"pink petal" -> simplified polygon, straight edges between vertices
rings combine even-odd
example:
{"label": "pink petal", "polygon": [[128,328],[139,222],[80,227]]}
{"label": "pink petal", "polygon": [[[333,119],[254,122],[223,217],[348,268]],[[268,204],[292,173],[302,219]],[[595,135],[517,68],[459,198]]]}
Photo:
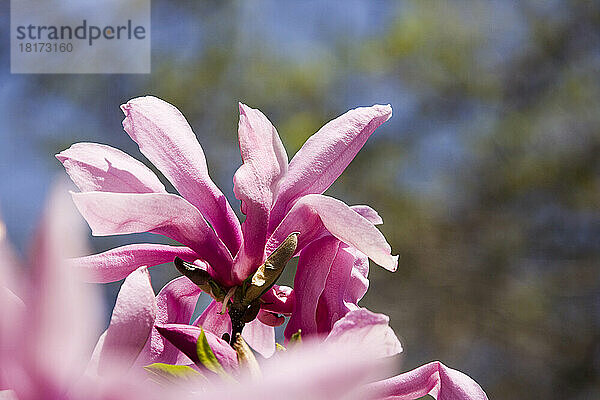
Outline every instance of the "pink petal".
{"label": "pink petal", "polygon": [[299,238],[298,249],[302,248],[322,234],[322,227],[326,228],[330,233],[341,241],[356,248],[365,254],[375,262],[388,270],[393,271],[397,268],[397,256],[391,256],[391,248],[379,230],[370,222],[341,201],[327,196],[313,194],[304,196],[297,202],[277,228],[267,243],[266,254],[272,252],[291,232],[300,232]]}
{"label": "pink petal", "polygon": [[366,219],[374,225],[378,225],[383,224],[383,220],[377,212],[377,211],[367,205],[356,205],[349,207],[354,211]]}
{"label": "pink petal", "polygon": [[369,262],[367,257],[362,253],[353,248],[342,243],[339,248],[338,252],[330,268],[324,288],[318,301],[316,316],[317,328],[319,332],[327,333],[331,330],[335,322],[339,320],[351,310],[358,308],[357,304],[368,288],[368,281],[365,274],[368,273]]}
{"label": "pink petal", "polygon": [[389,105],[375,105],[371,107],[356,108],[329,122],[311,137],[307,141],[291,160],[287,174],[280,183],[279,193],[272,211],[269,231],[272,232],[296,200],[305,195],[323,193],[337,178],[341,174],[365,143],[374,130],[391,117],[392,110]]}
{"label": "pink petal", "polygon": [[4,285],[0,284],[0,315],[0,365],[6,366],[0,369],[0,393],[4,390],[13,387],[11,380],[11,366],[18,365],[18,360],[23,356],[23,347],[27,341],[19,340],[23,335],[25,325],[23,319],[29,313],[24,302],[11,290]]}
{"label": "pink petal", "polygon": [[141,267],[129,275],[125,280],[119,292],[99,358],[98,371],[102,374],[111,374],[113,366],[117,364],[124,366],[132,365],[143,348],[151,332],[157,313],[157,303],[151,286],[149,274],[147,268]]}
{"label": "pink petal", "polygon": [[251,274],[263,261],[265,243],[267,236],[267,226],[269,218],[269,214],[276,192],[278,182],[287,170],[287,155],[276,130],[270,122],[259,110],[253,109],[240,103],[240,116],[238,133],[240,149],[243,163],[234,175],[234,192],[237,198],[242,201],[242,210],[247,215],[242,227],[244,240],[233,270],[236,280],[241,281]]}
{"label": "pink petal", "polygon": [[211,332],[220,337],[225,333],[231,333],[232,327],[228,313],[220,314],[222,307],[222,303],[219,303],[213,300],[193,324],[193,325],[202,327],[206,331]]}
{"label": "pink petal", "polygon": [[27,327],[16,340],[22,343],[21,351],[32,369],[58,385],[68,385],[74,378],[82,374],[95,340],[94,336],[101,323],[101,298],[97,287],[91,287],[83,282],[84,271],[74,270],[65,262],[67,258],[79,255],[85,250],[85,226],[70,200],[65,187],[59,185],[53,189],[32,246],[29,256],[31,269],[26,273],[31,277],[29,290],[22,295],[28,312],[23,316]]}
{"label": "pink petal", "polygon": [[[182,352],[192,361],[197,364],[201,361],[198,358],[196,350],[197,342],[202,330],[200,327],[183,324],[164,324],[155,326],[160,334],[174,346]],[[229,344],[218,337],[211,332],[205,330],[205,334],[210,347],[217,359],[226,370],[231,371],[235,370],[238,364],[237,359],[237,355],[235,351]]]}
{"label": "pink petal", "polygon": [[275,336],[274,327],[263,324],[259,319],[255,319],[243,327],[242,336],[251,348],[266,358],[271,357],[275,352]]}
{"label": "pink petal", "polygon": [[[379,215],[375,210],[368,206],[364,205],[349,206],[354,212],[368,220],[368,221],[374,225],[381,224],[384,222]],[[315,240],[319,238],[331,235],[329,231],[321,224],[315,231],[311,231],[310,236],[311,240]],[[267,249],[269,253],[271,250],[273,238],[269,244],[268,242]],[[298,248],[298,252],[303,247],[299,245]]]}
{"label": "pink petal", "polygon": [[[165,285],[156,297],[157,309],[155,324],[190,324],[191,318],[195,309],[201,290],[187,278],[182,276],[171,281]],[[159,362],[171,364],[176,364],[179,352],[176,347],[166,341],[155,327],[151,334],[150,345],[144,357],[148,363]]]}
{"label": "pink petal", "polygon": [[164,186],[153,172],[142,163],[118,149],[106,145],[94,143],[78,143],[56,155],[57,159],[63,164],[68,174],[81,191],[99,191],[125,193],[140,193],[165,192]]}
{"label": "pink petal", "polygon": [[261,297],[264,303],[261,305],[261,309],[279,314],[289,315],[293,312],[295,297],[293,289],[287,286],[272,285],[274,286]]}
{"label": "pink petal", "polygon": [[176,246],[157,244],[131,244],[106,251],[102,253],[71,259],[70,264],[76,268],[80,268],[89,271],[87,275],[89,282],[104,283],[113,282],[123,279],[133,271],[142,266],[153,266],[173,261],[175,257],[179,257],[187,261],[192,262],[196,260],[198,256],[194,251],[184,246]]}
{"label": "pink petal", "polygon": [[[1,217],[0,220],[0,288],[6,288],[6,295],[5,299],[8,299],[12,297],[11,293],[15,292],[19,293],[22,291],[20,277],[21,267],[15,254],[6,236],[6,229]],[[0,330],[2,327],[0,324]],[[15,294],[17,298],[19,297]]]}
{"label": "pink petal", "polygon": [[132,233],[149,232],[165,235],[191,248],[197,252],[199,257],[207,261],[220,279],[225,283],[229,283],[232,259],[229,252],[196,208],[184,199],[176,195],[164,193],[130,194],[94,192],[72,193],[75,204],[90,226],[94,235],[100,236]]}
{"label": "pink petal", "polygon": [[280,326],[285,322],[285,317],[271,312],[266,311],[261,309],[258,314],[257,319],[261,322],[266,325],[275,327]]}
{"label": "pink petal", "polygon": [[[370,207],[365,205],[357,205],[349,207],[359,215],[366,219],[374,225],[381,224],[383,223],[383,221],[376,211]],[[312,240],[326,236],[330,235],[330,233],[322,224],[316,231],[311,233]],[[301,246],[298,246],[298,249],[301,249]],[[269,251],[271,246],[268,246]]]}
{"label": "pink petal", "polygon": [[402,347],[398,339],[393,331],[389,326],[389,317],[382,314],[376,314],[362,308],[350,312],[334,324],[333,328],[325,340],[327,342],[351,346],[362,346],[368,348],[370,354],[377,358],[389,357],[402,352]]}
{"label": "pink petal", "polygon": [[344,294],[344,302],[347,304],[357,304],[360,299],[365,295],[369,287],[368,273],[369,271],[369,263],[366,256],[354,248],[348,247],[346,251],[355,253],[355,262],[352,269],[349,283]]}
{"label": "pink petal", "polygon": [[156,323],[164,324],[171,323],[182,323],[189,324],[197,303],[199,296],[203,291],[187,278],[182,276],[172,280],[163,287],[156,298],[158,310],[156,319]]}
{"label": "pink petal", "polygon": [[462,372],[447,367],[439,361],[435,361],[422,366],[410,371],[388,379],[374,383],[369,385],[367,392],[375,392],[386,398],[402,400],[409,400],[418,399],[429,394],[437,400],[488,400],[487,396],[480,386],[471,378]]}
{"label": "pink petal", "polygon": [[105,330],[100,336],[97,341],[92,353],[90,360],[87,366],[86,375],[94,376],[98,376],[98,368],[101,356],[103,352],[105,337],[106,339],[107,330]]}
{"label": "pink petal", "polygon": [[285,331],[285,337],[289,338],[301,328],[303,335],[317,334],[317,325],[316,316],[318,300],[322,293],[326,282],[329,271],[337,255],[340,244],[338,240],[330,236],[327,236],[312,243],[301,251],[294,282],[294,292],[295,298],[294,305],[294,309]]}
{"label": "pink petal", "polygon": [[123,122],[124,129],[139,146],[140,150],[171,182],[181,195],[197,208],[210,223],[232,254],[237,254],[241,241],[241,232],[239,222],[226,198],[210,178],[203,150],[185,118],[175,107],[155,97],[148,96],[133,99],[121,107],[126,117]]}
{"label": "pink petal", "polygon": [[[26,308],[24,303],[20,297],[16,295],[13,291],[8,288],[4,286],[0,286],[0,304],[2,304],[4,310],[19,310],[19,312],[25,312]],[[2,315],[0,318],[3,318],[7,315]],[[2,325],[1,328],[5,328],[7,326]]]}
{"label": "pink petal", "polygon": [[279,353],[275,356],[261,362],[262,378],[257,380],[254,376],[241,374],[236,377],[240,384],[216,385],[208,389],[204,394],[206,399],[232,399],[261,400],[277,398],[298,400],[311,399],[325,400],[334,399],[375,399],[373,393],[360,393],[364,384],[388,375],[391,363],[386,360],[377,360],[359,349],[336,345],[319,344],[303,341],[302,346]]}

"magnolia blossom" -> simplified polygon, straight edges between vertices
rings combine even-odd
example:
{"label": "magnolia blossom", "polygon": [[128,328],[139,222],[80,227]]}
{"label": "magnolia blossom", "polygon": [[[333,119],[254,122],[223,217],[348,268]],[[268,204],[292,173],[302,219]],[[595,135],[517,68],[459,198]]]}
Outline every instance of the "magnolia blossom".
{"label": "magnolia blossom", "polygon": [[[329,235],[361,252],[378,264],[391,271],[397,267],[397,257],[391,255],[391,248],[372,220],[373,210],[363,206],[353,208],[338,200],[322,194],[340,175],[376,128],[391,116],[391,107],[379,105],[352,110],[328,123],[309,139],[290,162],[276,130],[261,112],[240,103],[239,141],[243,164],[234,175],[234,192],[246,217],[241,225],[223,194],[211,180],[202,148],[182,114],[172,105],[153,97],[135,98],[123,106],[125,131],[139,146],[141,151],[175,187],[181,196],[168,193],[156,175],[141,163],[123,152],[105,145],[79,142],[57,155],[81,193],[73,193],[74,202],[96,236],[149,232],[166,235],[183,246],[155,244],[133,244],[74,260],[75,264],[91,273],[93,282],[109,282],[122,279],[141,266],[151,266],[179,259],[191,264],[179,265],[203,277],[201,287],[215,298],[195,323],[218,336],[233,329],[230,316],[222,313],[231,298],[235,299],[236,290],[292,236],[295,241],[292,253],[297,254],[319,238]],[[275,350],[273,326],[283,322],[277,314],[289,314],[294,301],[291,289],[274,285],[267,293],[260,293],[258,317],[244,327],[244,336],[252,347],[268,358]],[[200,289],[185,278],[178,278],[167,285],[159,295],[164,311],[157,319],[159,323],[189,323]],[[144,352],[148,361],[177,357],[175,349],[154,329],[151,340]]]}
{"label": "magnolia blossom", "polygon": [[[347,166],[372,132],[392,115],[390,106],[376,106],[352,110],[322,127],[289,162],[276,130],[261,112],[240,104],[239,140],[243,163],[234,176],[234,191],[247,218],[240,224],[224,196],[210,179],[202,150],[186,121],[175,107],[149,96],[132,100],[122,107],[126,117],[122,125],[148,159],[168,178],[182,196],[167,193],[160,181],[149,169],[123,152],[101,144],[79,143],[57,155],[81,192],[72,194],[76,205],[96,236],[145,232],[159,233],[180,242],[182,246],[147,244],[130,245],[74,260],[73,265],[94,275],[92,281],[109,282],[126,277],[108,328],[97,344],[89,370],[106,375],[115,359],[127,366],[161,362],[167,374],[175,372],[167,364],[186,364],[180,368],[234,376],[238,384],[219,385],[209,373],[211,379],[188,382],[187,394],[202,391],[210,397],[272,397],[272,386],[283,383],[286,398],[307,398],[306,390],[295,390],[308,382],[316,389],[309,398],[388,398],[416,399],[428,393],[439,399],[488,399],[473,379],[436,361],[388,380],[376,375],[375,362],[399,353],[403,350],[386,317],[357,306],[368,287],[368,258],[393,272],[398,262],[376,225],[383,223],[377,212],[366,206],[350,206],[322,194]],[[250,352],[240,352],[241,332],[252,347],[267,358],[275,352],[273,327],[284,322],[284,316],[291,316],[284,335],[292,349],[262,366],[270,372],[263,374]],[[185,275],[168,283],[155,298],[151,290],[146,267],[170,261]],[[274,285],[285,263],[294,255],[300,255],[293,289]],[[198,319],[189,325],[200,291],[210,294],[214,299]],[[348,372],[345,376],[324,369],[321,378],[309,374],[339,358]],[[207,345],[218,366],[207,364],[199,350],[200,343]],[[293,344],[299,332],[310,344]],[[221,334],[232,332],[230,340]],[[296,373],[280,373],[288,368]]]}

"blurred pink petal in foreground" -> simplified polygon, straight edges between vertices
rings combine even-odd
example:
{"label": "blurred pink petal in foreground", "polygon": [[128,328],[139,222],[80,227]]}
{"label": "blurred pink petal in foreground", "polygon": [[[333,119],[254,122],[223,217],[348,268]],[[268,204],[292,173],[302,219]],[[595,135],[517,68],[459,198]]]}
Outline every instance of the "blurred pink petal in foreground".
{"label": "blurred pink petal in foreground", "polygon": [[[300,343],[291,344],[288,349],[263,362],[260,367],[261,371],[259,376],[249,373],[232,361],[231,349],[214,337],[209,336],[209,342],[215,354],[226,369],[234,374],[238,383],[227,381],[221,384],[213,382],[204,388],[207,398],[227,398],[266,399],[283,397],[290,399],[393,399],[416,400],[428,394],[439,400],[487,400],[487,396],[475,381],[463,373],[447,367],[439,362],[433,362],[394,377],[385,379],[391,372],[391,357],[402,351],[399,341],[389,326],[387,317],[364,309],[358,309],[348,313],[345,317],[335,323],[333,330],[323,341],[309,336]],[[201,329],[192,326],[178,325],[165,325],[159,328],[161,333],[193,358],[195,350],[195,343]],[[275,397],[273,389],[277,388]]]}
{"label": "blurred pink petal in foreground", "polygon": [[[35,236],[28,263],[18,263],[10,251],[3,232],[0,236],[0,266],[2,273],[0,304],[0,389],[22,400],[32,399],[99,398],[146,398],[147,389],[135,383],[134,372],[126,380],[124,375],[104,379],[84,374],[100,328],[100,297],[96,287],[85,283],[81,274],[86,271],[73,269],[65,262],[66,258],[81,254],[85,250],[82,242],[86,236],[82,228],[82,222],[73,208],[70,200],[60,195],[66,192],[62,186],[54,190]],[[116,334],[110,346],[115,356],[104,367],[120,371],[128,371],[128,353],[121,351],[133,345],[137,338]],[[148,336],[140,337],[137,346],[143,346]],[[130,308],[126,313],[139,311]],[[122,389],[114,390],[120,384]],[[122,320],[130,317],[122,315]]]}
{"label": "blurred pink petal in foreground", "polygon": [[316,343],[308,341],[297,348],[278,353],[261,364],[261,377],[257,378],[249,375],[239,375],[237,384],[215,385],[206,390],[206,398],[261,400],[272,399],[303,400],[356,399],[356,400],[380,398],[377,391],[372,390],[366,393],[364,389],[369,382],[388,376],[391,370],[390,360],[377,359],[367,353],[363,347],[351,347],[344,345],[324,343]]}

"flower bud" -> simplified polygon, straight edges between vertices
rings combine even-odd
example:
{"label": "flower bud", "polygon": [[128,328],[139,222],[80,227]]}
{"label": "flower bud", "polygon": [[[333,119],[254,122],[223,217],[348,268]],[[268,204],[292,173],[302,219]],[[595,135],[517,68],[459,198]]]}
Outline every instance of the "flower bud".
{"label": "flower bud", "polygon": [[258,363],[252,351],[239,333],[236,335],[236,339],[233,345],[233,347],[237,354],[238,359],[238,363],[241,368],[245,368],[253,379],[258,379],[262,378],[262,374]]}
{"label": "flower bud", "polygon": [[287,263],[295,253],[298,243],[298,232],[294,232],[289,235],[267,258],[264,264],[259,267],[252,277],[243,299],[243,304],[249,304],[259,298],[273,286],[282,273]]}

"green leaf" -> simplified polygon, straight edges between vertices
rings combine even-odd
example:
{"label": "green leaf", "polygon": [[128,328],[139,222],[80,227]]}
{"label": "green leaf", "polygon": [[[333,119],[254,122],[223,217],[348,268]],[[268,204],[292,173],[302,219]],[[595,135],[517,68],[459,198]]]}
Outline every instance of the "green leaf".
{"label": "green leaf", "polygon": [[201,373],[186,365],[173,365],[162,363],[154,363],[144,367],[144,368],[150,375],[152,379],[159,383],[170,384],[179,382],[182,380],[207,380]]}
{"label": "green leaf", "polygon": [[197,355],[202,365],[211,371],[221,376],[228,376],[227,372],[224,369],[221,365],[210,347],[203,329],[202,328],[198,339],[196,349]]}

